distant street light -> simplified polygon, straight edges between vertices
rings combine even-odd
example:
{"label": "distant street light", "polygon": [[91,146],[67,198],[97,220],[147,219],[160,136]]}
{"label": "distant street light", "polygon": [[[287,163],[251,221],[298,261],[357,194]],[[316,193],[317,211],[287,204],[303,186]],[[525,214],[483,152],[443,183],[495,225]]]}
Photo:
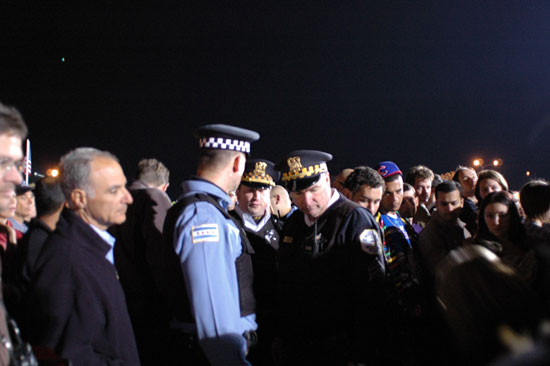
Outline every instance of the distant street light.
{"label": "distant street light", "polygon": [[481,158],[477,158],[472,161],[473,167],[477,170],[482,170],[491,167],[495,168],[498,167],[502,166],[503,162],[502,158],[493,159],[490,164],[484,164],[484,160]]}
{"label": "distant street light", "polygon": [[530,176],[531,174],[531,172],[530,171],[526,171],[526,176]]}
{"label": "distant street light", "polygon": [[473,166],[477,168],[481,167],[483,165],[484,161],[484,160],[480,158],[477,158],[473,160]]}
{"label": "distant street light", "polygon": [[56,168],[51,168],[47,170],[46,174],[49,176],[53,177],[57,177],[59,174],[59,170]]}

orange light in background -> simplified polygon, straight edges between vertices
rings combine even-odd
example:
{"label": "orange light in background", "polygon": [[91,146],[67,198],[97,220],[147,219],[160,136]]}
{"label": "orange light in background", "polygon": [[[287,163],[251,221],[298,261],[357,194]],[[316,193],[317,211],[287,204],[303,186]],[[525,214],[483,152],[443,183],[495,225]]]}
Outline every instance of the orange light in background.
{"label": "orange light in background", "polygon": [[47,170],[46,174],[49,176],[53,177],[57,177],[59,174],[59,170],[56,168],[51,168]]}
{"label": "orange light in background", "polygon": [[526,171],[526,176],[530,176],[531,174],[531,172],[530,171]]}
{"label": "orange light in background", "polygon": [[473,166],[475,167],[479,167],[483,165],[483,159],[478,158],[473,160]]}
{"label": "orange light in background", "polygon": [[492,163],[494,167],[502,166],[503,162],[503,160],[499,158],[498,159],[494,159]]}

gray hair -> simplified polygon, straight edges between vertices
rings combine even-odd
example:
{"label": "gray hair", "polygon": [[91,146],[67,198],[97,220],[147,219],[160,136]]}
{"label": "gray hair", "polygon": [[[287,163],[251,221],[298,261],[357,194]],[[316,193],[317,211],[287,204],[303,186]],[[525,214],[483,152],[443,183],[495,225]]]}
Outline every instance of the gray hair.
{"label": "gray hair", "polygon": [[60,166],[61,186],[66,199],[69,200],[71,192],[77,188],[85,190],[89,194],[94,194],[90,189],[89,177],[91,168],[91,162],[95,159],[101,157],[114,160],[118,163],[118,159],[112,154],[106,151],[102,151],[94,148],[86,147],[81,147],[73,150],[64,155],[60,161]]}

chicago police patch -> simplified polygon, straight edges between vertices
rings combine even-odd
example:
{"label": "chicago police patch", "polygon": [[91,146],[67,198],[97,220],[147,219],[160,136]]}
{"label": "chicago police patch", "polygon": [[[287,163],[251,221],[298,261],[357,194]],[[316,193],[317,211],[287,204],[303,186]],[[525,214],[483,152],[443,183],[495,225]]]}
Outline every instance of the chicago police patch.
{"label": "chicago police patch", "polygon": [[192,227],[191,236],[192,234],[192,241],[194,244],[204,242],[219,242],[219,230],[217,224],[203,224],[201,225]]}
{"label": "chicago police patch", "polygon": [[372,255],[380,254],[382,249],[382,243],[379,235],[376,229],[365,229],[359,236],[359,240],[361,245],[361,249],[365,252]]}

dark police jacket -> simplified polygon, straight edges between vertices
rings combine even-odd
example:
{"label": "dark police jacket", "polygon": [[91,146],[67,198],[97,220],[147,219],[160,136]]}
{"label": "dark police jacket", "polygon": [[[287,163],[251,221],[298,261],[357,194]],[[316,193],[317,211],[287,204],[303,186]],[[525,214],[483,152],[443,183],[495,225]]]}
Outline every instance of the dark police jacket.
{"label": "dark police jacket", "polygon": [[254,277],[253,289],[256,300],[256,313],[258,318],[261,318],[268,313],[272,312],[276,303],[277,285],[277,252],[279,248],[280,234],[272,215],[258,231],[254,231],[247,227],[244,221],[242,210],[237,206],[230,214],[238,220],[244,231],[254,251],[252,255],[252,261]]}
{"label": "dark police jacket", "polygon": [[354,331],[369,323],[380,307],[372,306],[376,300],[375,286],[384,279],[384,263],[380,228],[371,214],[363,208],[340,195],[339,199],[331,205],[313,225],[308,228],[302,212],[296,212],[285,225],[279,251],[279,291],[280,313],[283,336],[287,335],[300,338],[323,337],[328,338],[341,333],[351,336]]}
{"label": "dark police jacket", "polygon": [[114,266],[104,257],[111,248],[92,228],[73,212],[65,209],[55,232],[50,236],[38,258],[30,294],[30,323],[29,330],[31,343],[52,349],[62,356],[71,360],[74,365],[140,365],[132,328],[127,311],[125,297]]}

